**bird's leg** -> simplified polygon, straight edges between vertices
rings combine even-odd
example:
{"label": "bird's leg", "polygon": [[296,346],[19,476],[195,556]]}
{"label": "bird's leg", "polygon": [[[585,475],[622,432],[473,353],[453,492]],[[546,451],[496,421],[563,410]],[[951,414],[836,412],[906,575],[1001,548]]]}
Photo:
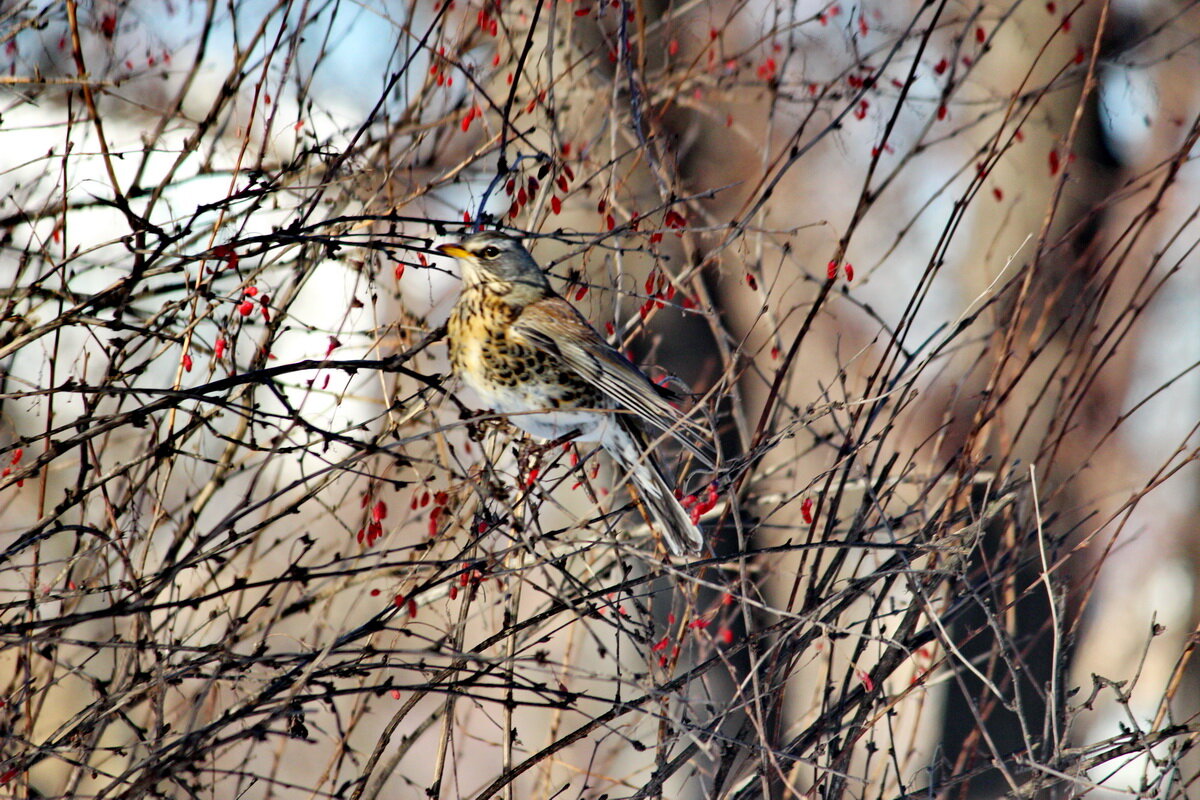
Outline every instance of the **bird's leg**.
{"label": "bird's leg", "polygon": [[518,453],[518,467],[521,474],[526,476],[527,485],[531,485],[540,472],[542,457],[547,453],[561,446],[565,447],[582,433],[581,429],[576,429],[553,440],[539,444],[527,442]]}
{"label": "bird's leg", "polygon": [[534,445],[530,445],[529,453],[540,455],[572,442],[582,434],[582,429],[577,428],[550,441],[540,444]]}
{"label": "bird's leg", "polygon": [[535,443],[527,439],[517,453],[517,462],[519,471],[522,476],[528,476],[523,478],[527,487],[532,486],[541,470],[541,460],[544,455],[561,444],[579,435],[580,431],[577,430],[549,442],[541,443]]}

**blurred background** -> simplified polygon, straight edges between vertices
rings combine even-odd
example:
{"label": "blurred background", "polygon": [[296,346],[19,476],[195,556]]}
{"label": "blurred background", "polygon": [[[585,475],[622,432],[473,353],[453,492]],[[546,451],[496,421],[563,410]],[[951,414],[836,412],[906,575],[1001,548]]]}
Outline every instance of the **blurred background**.
{"label": "blurred background", "polygon": [[[0,5],[0,734],[0,794],[16,797],[807,797],[1192,796],[1200,701],[1195,667],[1200,366],[1199,174],[1200,8],[1151,0],[705,3],[561,0],[15,2]],[[713,544],[697,559],[668,559],[604,456],[583,445],[540,449],[449,376],[443,325],[459,289],[456,267],[432,247],[479,226],[521,235],[561,293],[655,377],[687,388],[722,455],[713,474],[676,459],[680,490]]]}

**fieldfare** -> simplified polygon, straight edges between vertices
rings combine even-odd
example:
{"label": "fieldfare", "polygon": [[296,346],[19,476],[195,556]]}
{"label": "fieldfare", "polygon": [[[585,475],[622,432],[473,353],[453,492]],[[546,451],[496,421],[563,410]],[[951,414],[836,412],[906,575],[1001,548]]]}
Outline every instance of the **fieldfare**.
{"label": "fieldfare", "polygon": [[554,292],[540,267],[519,241],[500,233],[484,231],[436,248],[461,264],[463,286],[448,323],[451,364],[456,374],[489,406],[508,416],[514,425],[541,439],[598,442],[627,474],[674,555],[700,551],[705,543],[701,532],[676,497],[671,479],[651,450],[643,425],[676,438],[710,468],[714,465],[711,434],[668,402],[675,393],[657,385],[599,334],[571,304]]}

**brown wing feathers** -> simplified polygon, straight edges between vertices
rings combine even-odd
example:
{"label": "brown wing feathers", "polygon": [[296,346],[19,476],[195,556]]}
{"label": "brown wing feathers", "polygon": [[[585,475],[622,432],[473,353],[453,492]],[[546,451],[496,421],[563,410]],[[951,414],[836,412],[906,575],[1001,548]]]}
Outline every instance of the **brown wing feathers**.
{"label": "brown wing feathers", "polygon": [[570,304],[560,297],[548,297],[528,305],[512,325],[512,330],[531,346],[557,357],[562,364],[598,388],[619,406],[636,414],[645,422],[677,439],[708,466],[713,466],[715,460],[711,445],[706,439],[704,428],[684,416],[664,399],[664,394],[670,394],[654,384],[618,351],[610,346]]}

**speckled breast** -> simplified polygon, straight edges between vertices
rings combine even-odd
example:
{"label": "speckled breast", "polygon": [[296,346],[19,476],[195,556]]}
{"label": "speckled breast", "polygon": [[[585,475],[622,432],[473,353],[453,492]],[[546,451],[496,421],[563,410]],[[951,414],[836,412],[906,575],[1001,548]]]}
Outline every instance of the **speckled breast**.
{"label": "speckled breast", "polygon": [[453,310],[448,323],[451,362],[454,370],[484,401],[501,411],[529,411],[541,409],[598,408],[602,403],[602,396],[576,374],[563,368],[552,355],[523,343],[510,327],[522,311],[481,289],[470,289],[465,291]]}

